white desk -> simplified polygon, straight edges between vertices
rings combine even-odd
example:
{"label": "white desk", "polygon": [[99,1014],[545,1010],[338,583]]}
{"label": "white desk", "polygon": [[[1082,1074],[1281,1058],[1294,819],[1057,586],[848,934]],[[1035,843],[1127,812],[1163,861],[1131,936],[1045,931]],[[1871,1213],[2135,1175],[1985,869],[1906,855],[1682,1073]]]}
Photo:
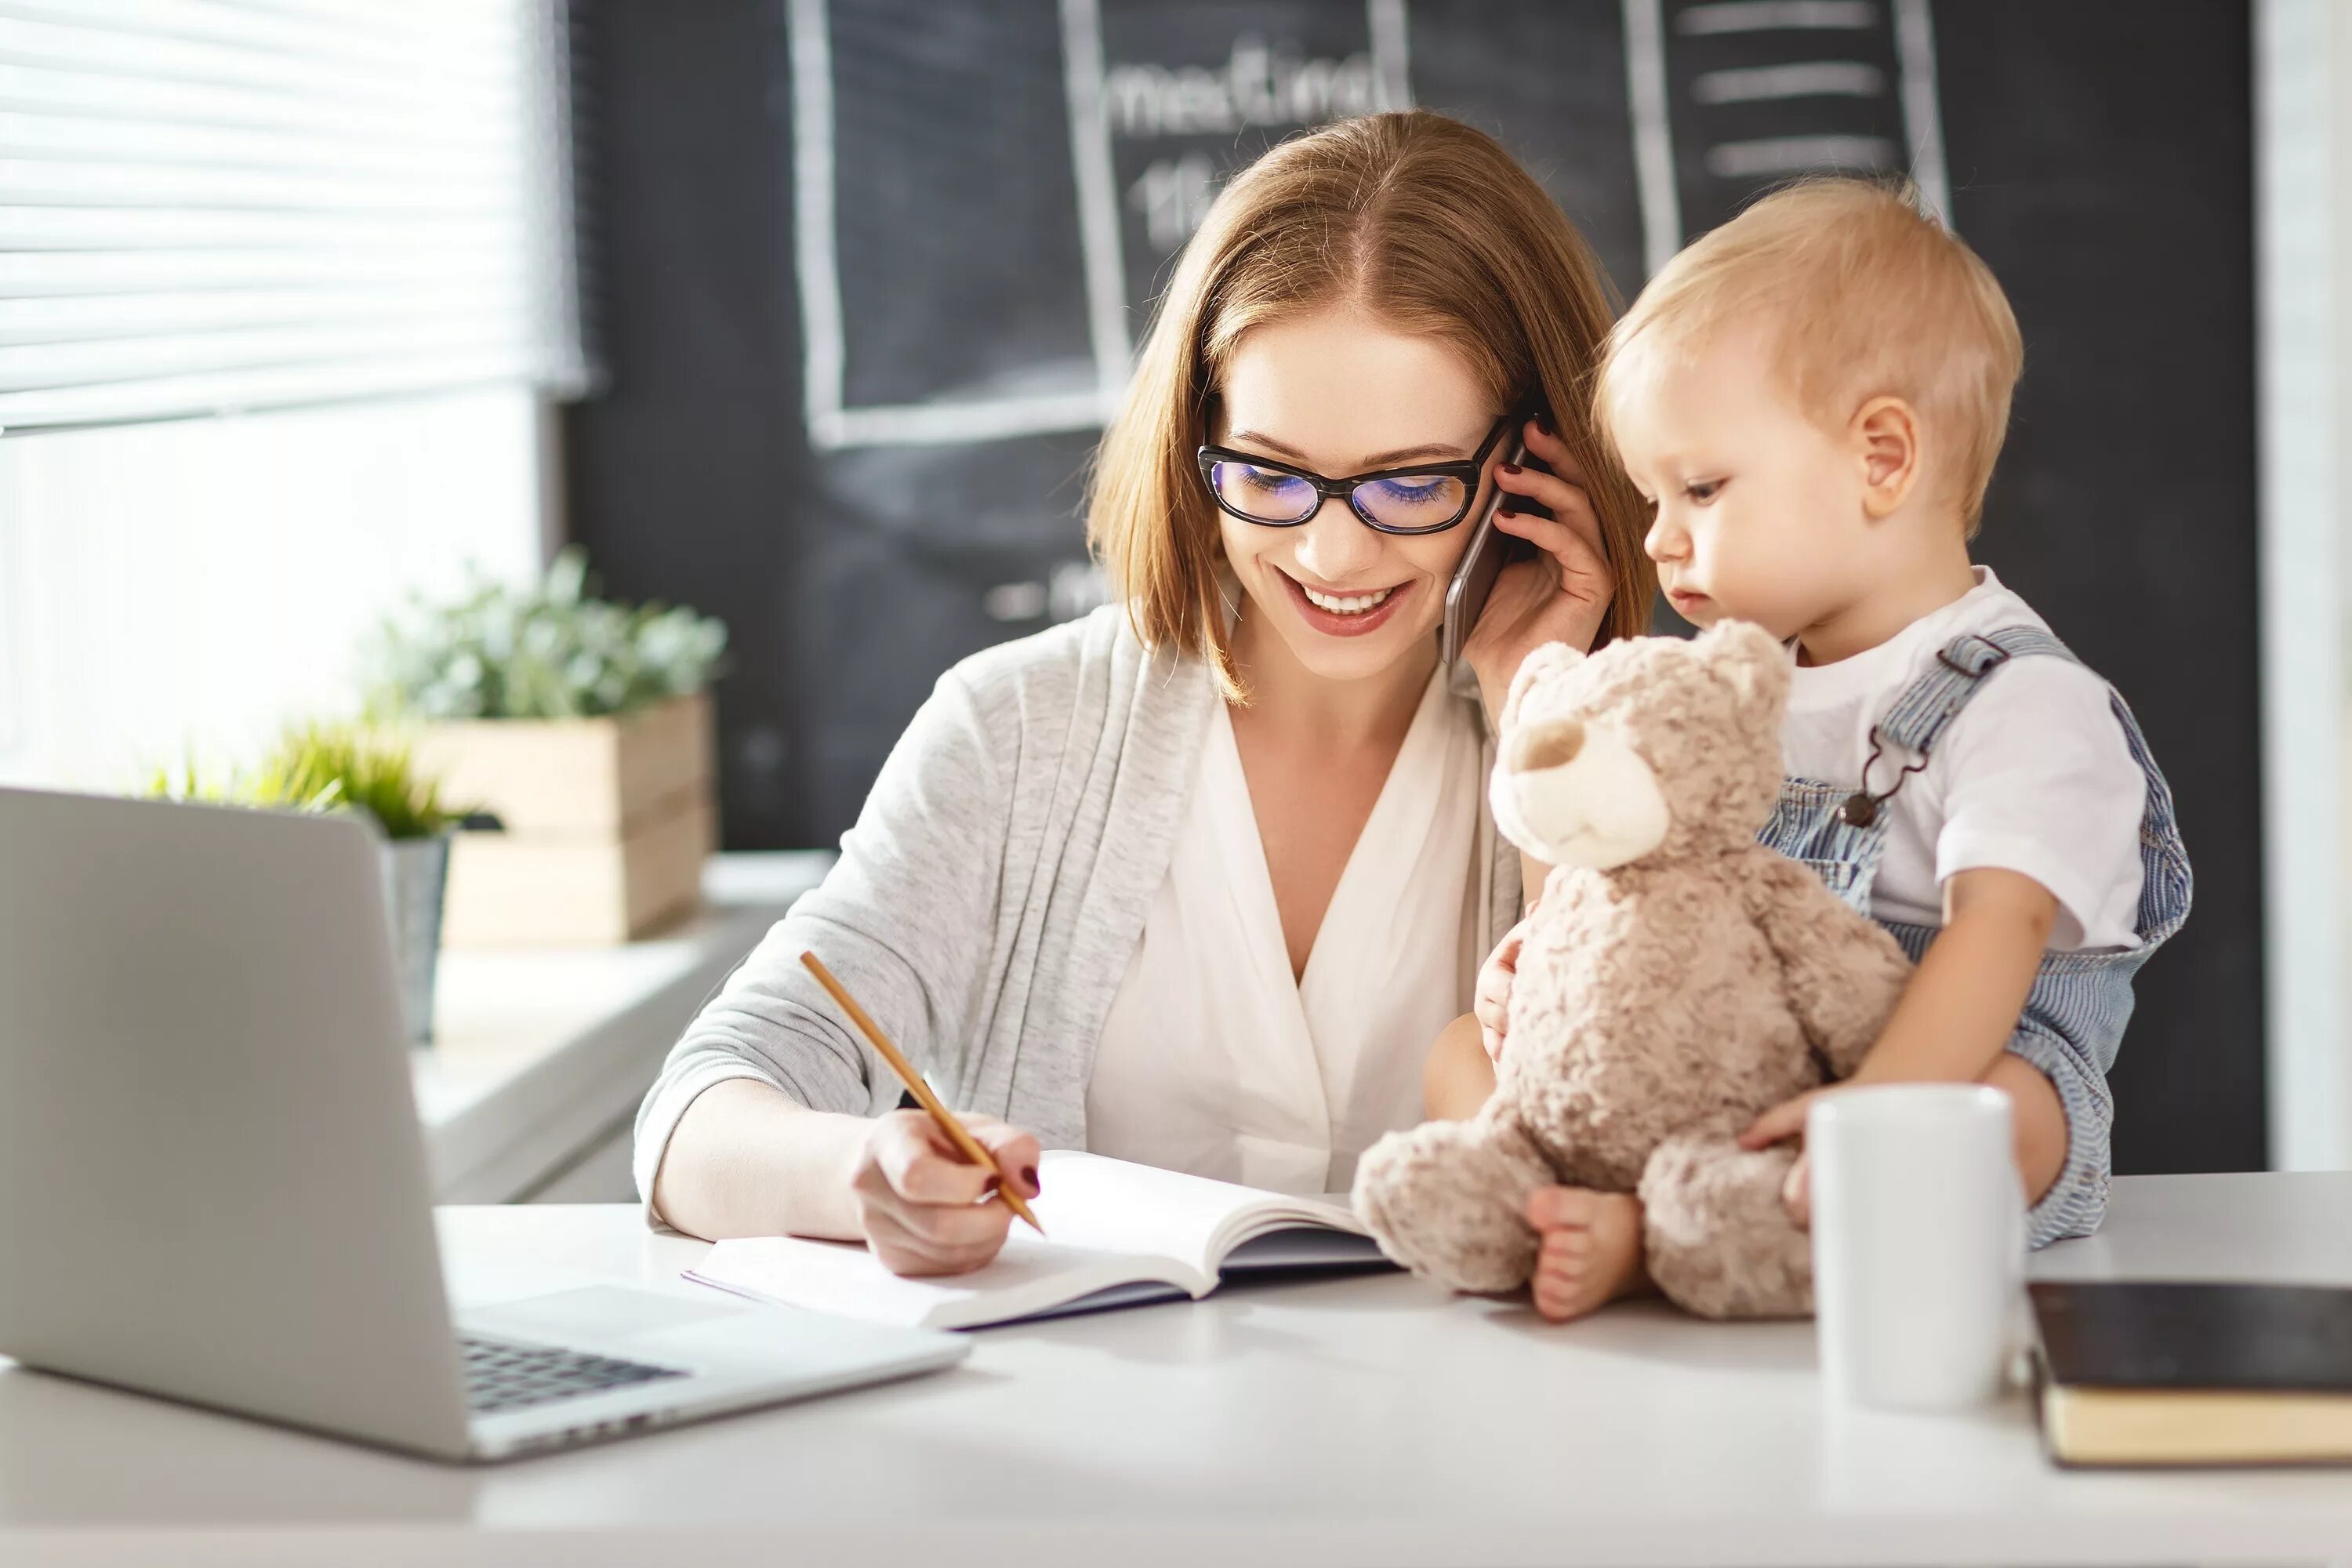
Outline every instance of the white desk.
{"label": "white desk", "polygon": [[[2352,1473],[2063,1474],[2044,1465],[2023,1398],[1967,1418],[1829,1417],[1818,1399],[1809,1325],[1707,1326],[1643,1304],[1558,1329],[1513,1306],[1459,1300],[1392,1276],[1223,1292],[1211,1300],[982,1333],[967,1364],[926,1379],[488,1470],[446,1468],[11,1369],[0,1373],[0,1562],[602,1563],[1143,1564],[1216,1568],[1318,1563],[2292,1563],[2352,1558]],[[2119,1181],[2107,1231],[2038,1258],[2043,1278],[2162,1273],[2352,1283],[2352,1175],[2150,1178]],[[445,1210],[445,1236],[459,1294],[482,1300],[603,1270],[666,1278],[699,1253],[699,1244],[644,1234],[627,1209],[585,1206]]]}

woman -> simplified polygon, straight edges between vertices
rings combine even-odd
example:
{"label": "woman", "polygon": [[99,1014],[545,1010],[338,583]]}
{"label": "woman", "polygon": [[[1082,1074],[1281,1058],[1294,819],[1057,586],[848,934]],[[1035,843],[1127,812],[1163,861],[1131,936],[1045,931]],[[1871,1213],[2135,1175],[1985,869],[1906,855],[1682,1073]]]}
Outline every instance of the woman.
{"label": "woman", "polygon": [[[701,1237],[783,1233],[860,1239],[899,1272],[958,1272],[995,1256],[1007,1215],[920,1112],[897,1111],[898,1087],[796,961],[814,950],[1032,1193],[1039,1146],[1070,1146],[1294,1192],[1344,1189],[1357,1154],[1385,1131],[1421,1120],[1421,1072],[1433,1038],[1466,1009],[1479,962],[1519,915],[1527,874],[1483,809],[1492,716],[1526,652],[1549,639],[1582,646],[1642,630],[1654,593],[1637,499],[1585,424],[1583,381],[1612,318],[1596,263],[1562,213],[1491,138],[1418,111],[1346,121],[1277,147],[1231,183],[1186,250],[1096,467],[1088,532],[1120,602],[1085,619],[973,657],[944,677],[888,760],[832,875],[780,923],[679,1040],[637,1118],[636,1175],[654,1217]],[[1503,573],[1465,653],[1474,682],[1440,666],[1435,635],[1451,572],[1494,488],[1547,507],[1501,522],[1539,552]],[[1520,429],[1550,474],[1503,465],[1508,437]]]}

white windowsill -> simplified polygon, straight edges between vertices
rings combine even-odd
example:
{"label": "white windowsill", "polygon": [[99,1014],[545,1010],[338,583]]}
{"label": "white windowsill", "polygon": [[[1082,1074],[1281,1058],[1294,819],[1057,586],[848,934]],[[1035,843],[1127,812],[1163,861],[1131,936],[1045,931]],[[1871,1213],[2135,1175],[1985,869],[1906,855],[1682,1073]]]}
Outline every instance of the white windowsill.
{"label": "white windowsill", "polygon": [[434,1195],[440,1204],[514,1202],[628,1121],[667,1051],[700,1005],[800,894],[817,884],[835,857],[826,850],[715,856],[704,875],[705,911],[653,939],[617,947],[456,950],[443,952],[436,988],[435,1043],[413,1052],[415,1097],[425,1131]]}

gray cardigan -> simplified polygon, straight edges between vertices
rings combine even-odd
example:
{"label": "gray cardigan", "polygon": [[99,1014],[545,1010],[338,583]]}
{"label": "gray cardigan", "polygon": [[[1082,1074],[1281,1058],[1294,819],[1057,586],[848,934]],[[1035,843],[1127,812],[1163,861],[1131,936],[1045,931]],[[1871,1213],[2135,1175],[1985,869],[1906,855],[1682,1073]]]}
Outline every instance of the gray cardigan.
{"label": "gray cardigan", "polygon": [[[1048,1147],[1086,1147],[1085,1099],[1097,1041],[1169,865],[1218,689],[1206,662],[1142,647],[1118,605],[970,658],[944,675],[889,755],[830,875],[770,931],[675,1045],[636,1117],[634,1172],[645,1195],[686,1107],[713,1083],[741,1077],[764,1081],[814,1110],[875,1115],[898,1103],[898,1082],[798,962],[803,950],[814,951],[950,1104],[1028,1128]],[[1517,921],[1521,890],[1518,856],[1481,812],[1481,955]]]}

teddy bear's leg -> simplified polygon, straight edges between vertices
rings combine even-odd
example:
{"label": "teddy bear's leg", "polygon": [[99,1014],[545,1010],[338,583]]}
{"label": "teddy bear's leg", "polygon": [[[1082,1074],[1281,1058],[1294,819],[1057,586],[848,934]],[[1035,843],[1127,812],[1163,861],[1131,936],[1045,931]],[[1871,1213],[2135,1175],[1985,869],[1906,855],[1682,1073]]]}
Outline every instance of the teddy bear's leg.
{"label": "teddy bear's leg", "polygon": [[1534,1266],[1538,1241],[1522,1215],[1530,1192],[1555,1180],[1551,1168],[1513,1113],[1492,1102],[1468,1121],[1434,1121],[1382,1137],[1359,1162],[1353,1190],[1354,1206],[1391,1259],[1457,1290],[1502,1292],[1527,1283]]}
{"label": "teddy bear's leg", "polygon": [[1646,1162],[1639,1190],[1644,1210],[1645,1260],[1651,1278],[1664,1294],[1689,1312],[1716,1319],[1804,1316],[1811,1311],[1811,1238],[1789,1215],[1782,1201],[1783,1185],[1796,1156],[1790,1143],[1758,1151],[1743,1150],[1730,1133],[1681,1134],[1663,1142]]}

